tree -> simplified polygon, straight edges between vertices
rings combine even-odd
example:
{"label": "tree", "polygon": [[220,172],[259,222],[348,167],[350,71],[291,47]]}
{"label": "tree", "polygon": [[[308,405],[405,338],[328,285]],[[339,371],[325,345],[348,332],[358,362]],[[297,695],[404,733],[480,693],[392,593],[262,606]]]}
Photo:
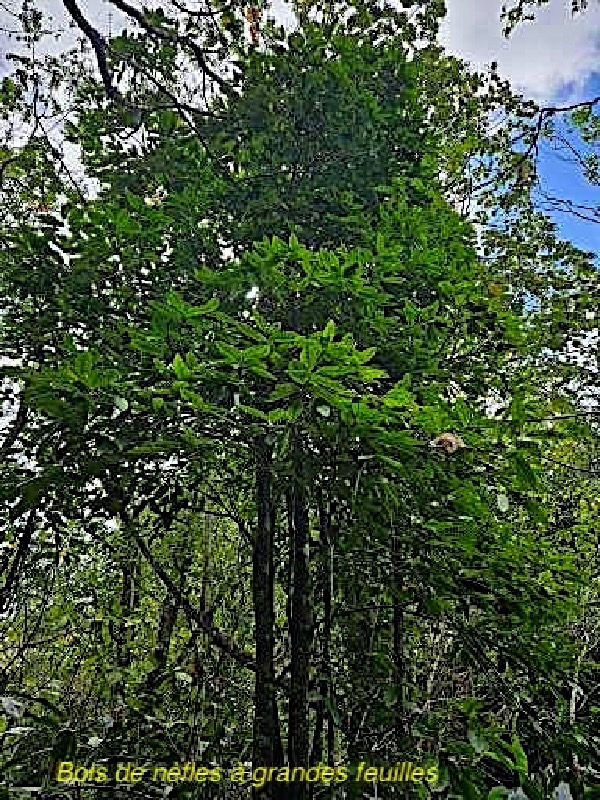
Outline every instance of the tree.
{"label": "tree", "polygon": [[[566,392],[573,371],[544,353],[578,331],[598,279],[581,253],[559,241],[524,193],[507,186],[503,166],[515,158],[478,123],[504,93],[492,91],[479,106],[473,98],[482,85],[433,47],[410,59],[414,32],[385,30],[397,16],[364,7],[356,20],[330,28],[307,20],[284,54],[273,49],[242,56],[241,95],[210,107],[218,122],[198,120],[173,97],[167,66],[175,63],[164,39],[155,51],[121,37],[112,47],[123,59],[156,57],[164,81],[143,80],[122,105],[98,109],[98,85],[83,85],[70,135],[82,144],[88,170],[106,184],[96,201],[73,196],[53,215],[6,227],[1,273],[6,296],[3,352],[23,354],[23,365],[5,371],[19,386],[24,418],[9,438],[4,495],[10,549],[3,595],[11,606],[10,635],[35,644],[25,619],[31,608],[74,654],[62,674],[79,676],[73,691],[96,757],[115,761],[132,747],[164,760],[197,750],[197,717],[181,726],[195,702],[200,706],[205,757],[229,768],[251,740],[254,766],[291,766],[346,761],[353,776],[359,761],[440,760],[442,778],[465,797],[518,780],[532,796],[540,791],[537,766],[530,774],[519,738],[506,739],[524,705],[527,716],[516,728],[541,770],[550,748],[536,745],[536,714],[554,721],[579,657],[563,620],[580,618],[578,561],[589,546],[588,537],[559,553],[545,505],[558,515],[542,465],[556,433],[586,446],[587,426],[559,419],[582,414]],[[462,160],[480,149],[480,170],[492,175],[488,199],[499,226],[478,231],[444,199],[445,178],[462,182]],[[36,565],[55,547],[55,572],[97,589],[93,603],[84,604],[82,638],[96,653],[82,670],[63,618],[74,614],[66,585],[53,602]],[[39,764],[39,729],[18,744],[13,775],[46,781],[55,762]],[[100,737],[84,707],[93,672],[112,658],[115,664],[93,694],[114,722]],[[53,758],[91,753],[72,733],[66,703],[60,703]],[[143,97],[146,141],[137,152],[113,146],[132,126],[126,111]],[[307,797],[309,785],[271,782],[253,788],[256,798]],[[434,104],[434,79],[459,75],[460,102]],[[445,430],[459,433],[468,447],[450,455],[429,446]],[[567,754],[591,761],[592,744],[557,734]],[[28,714],[39,709],[41,672],[18,648],[34,686]],[[94,533],[93,566],[84,570],[82,528]],[[5,662],[6,693],[16,694],[14,672]],[[446,133],[454,121],[460,145],[449,149]],[[369,27],[383,28],[382,43],[367,41]],[[254,681],[252,733],[245,712]],[[181,731],[147,711],[155,704]],[[107,532],[104,521],[118,519],[118,531]],[[381,784],[386,797],[405,789]],[[486,414],[490,399],[505,411]],[[557,417],[551,434],[540,422]],[[169,730],[168,758],[159,751]],[[99,622],[105,640],[93,645]]]}
{"label": "tree", "polygon": [[[516,25],[523,21],[531,21],[536,18],[528,9],[532,7],[541,7],[548,4],[551,0],[518,0],[509,5],[503,5],[502,10],[502,15],[506,25],[505,34],[510,34]],[[588,8],[588,0],[570,0],[570,9],[573,15],[583,11]]]}

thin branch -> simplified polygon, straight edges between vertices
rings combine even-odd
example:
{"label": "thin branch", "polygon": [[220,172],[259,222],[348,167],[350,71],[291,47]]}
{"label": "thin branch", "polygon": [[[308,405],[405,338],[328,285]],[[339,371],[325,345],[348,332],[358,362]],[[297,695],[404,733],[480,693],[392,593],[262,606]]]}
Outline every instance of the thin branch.
{"label": "thin branch", "polygon": [[540,191],[539,193],[543,201],[552,209],[560,213],[570,214],[587,222],[598,224],[600,221],[600,213],[598,210],[588,206],[583,206],[567,199],[557,198],[552,196],[544,191]]}
{"label": "thin branch", "polygon": [[[582,417],[589,417],[600,416],[600,410],[593,410],[588,411],[581,411],[576,413],[556,415],[540,418],[527,418],[522,422],[530,424],[535,423],[550,422],[558,420],[575,419]],[[501,419],[489,418],[488,424],[483,425],[469,426],[465,429],[468,430],[478,429],[499,424],[512,424],[513,420],[507,419]]]}
{"label": "thin branch", "polygon": [[206,11],[200,10],[191,10],[186,7],[181,3],[176,0],[170,0],[171,4],[178,10],[182,13],[187,14],[191,17],[210,17],[215,18],[218,16],[218,12],[208,7]]}
{"label": "thin branch", "polygon": [[150,24],[147,19],[144,13],[132,6],[124,0],[110,0],[111,4],[133,19],[145,30],[154,37],[161,39],[165,41],[174,42],[186,46],[194,55],[200,67],[226,94],[230,95],[234,92],[232,88],[225,79],[213,70],[207,62],[202,48],[190,36],[183,36],[178,33],[159,28]]}
{"label": "thin branch", "polygon": [[78,195],[81,202],[85,204],[87,199],[84,193],[75,178],[59,149],[54,145],[50,139],[48,134],[40,122],[40,128],[51,152],[66,175]]}
{"label": "thin branch", "polygon": [[10,450],[13,446],[26,423],[27,415],[27,409],[24,400],[21,398],[18,410],[13,427],[0,447],[0,459],[4,459],[8,454]]}
{"label": "thin branch", "polygon": [[99,32],[90,23],[84,16],[77,5],[76,0],[63,0],[64,5],[74,21],[90,42],[95,53],[98,66],[106,93],[110,100],[117,96],[117,89],[113,85],[107,61],[106,46],[106,42]]}
{"label": "thin branch", "polygon": [[557,113],[562,113],[576,110],[582,108],[587,108],[591,109],[596,104],[600,103],[600,94],[595,97],[584,101],[582,101],[565,106],[548,106],[541,109],[540,112],[546,116],[550,116]]}
{"label": "thin branch", "polygon": [[135,530],[127,514],[121,510],[120,516],[138,547],[141,553],[148,562],[171,596],[185,612],[189,619],[194,621],[209,637],[216,646],[231,657],[238,663],[250,670],[254,671],[255,667],[253,655],[244,651],[227,638],[224,633],[213,624],[210,613],[196,609],[154,557],[144,539]]}
{"label": "thin branch", "polygon": [[588,475],[592,477],[600,477],[600,471],[596,471],[585,468],[579,467],[573,464],[569,464],[552,458],[547,456],[542,456],[542,460],[548,461],[559,466],[561,466],[573,471]]}
{"label": "thin branch", "polygon": [[0,592],[0,614],[4,612],[8,606],[9,597],[11,593],[16,587],[21,566],[25,559],[31,543],[35,529],[36,513],[36,508],[30,509],[30,511],[12,563],[7,574],[5,583]]}

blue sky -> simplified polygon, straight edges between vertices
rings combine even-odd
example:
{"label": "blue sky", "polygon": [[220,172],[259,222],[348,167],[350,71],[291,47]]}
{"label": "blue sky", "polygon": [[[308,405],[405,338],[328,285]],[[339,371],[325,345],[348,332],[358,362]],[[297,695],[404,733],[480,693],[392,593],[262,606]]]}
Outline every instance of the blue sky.
{"label": "blue sky", "polygon": [[[550,189],[552,194],[558,197],[568,197],[578,204],[590,206],[600,206],[600,189],[596,187],[591,187],[573,167],[560,162],[555,155],[544,150],[539,165],[542,182]],[[582,249],[591,251],[600,256],[600,222],[594,222],[586,221],[569,212],[560,212],[555,210],[547,211],[548,215],[556,222],[562,238],[568,239]]]}
{"label": "blue sky", "polygon": [[[594,207],[600,209],[600,187],[592,185],[585,179],[580,169],[565,157],[573,158],[571,153],[558,153],[547,144],[543,144],[540,150],[539,169],[543,187],[548,194],[560,198],[568,198],[579,206]],[[550,215],[557,223],[563,237],[572,241],[582,248],[600,254],[600,214],[597,222],[586,221],[571,213],[561,213],[551,210]],[[582,88],[582,93],[589,98],[600,95],[600,71],[591,75]],[[567,141],[578,150],[582,150],[582,143],[579,137],[570,135],[565,131]],[[584,216],[594,216],[584,208],[576,210]],[[600,103],[595,111],[600,114]]]}
{"label": "blue sky", "polygon": [[[447,16],[442,28],[441,40],[450,52],[466,60],[477,69],[483,69],[493,61],[498,61],[500,74],[510,80],[514,89],[543,106],[566,105],[600,95],[600,3],[591,3],[585,13],[573,16],[570,12],[570,0],[551,0],[546,6],[535,10],[535,21],[522,23],[507,40],[503,35],[500,15],[502,0],[446,0]],[[543,143],[537,168],[542,190],[555,197],[568,198],[576,204],[600,207],[600,189],[591,185],[582,177],[580,169],[572,163],[565,162],[563,155]],[[549,215],[556,223],[562,236],[584,249],[600,255],[600,223],[581,220],[571,213],[548,210]],[[576,148],[580,142],[571,136],[568,140]],[[600,103],[595,110],[600,114]]]}

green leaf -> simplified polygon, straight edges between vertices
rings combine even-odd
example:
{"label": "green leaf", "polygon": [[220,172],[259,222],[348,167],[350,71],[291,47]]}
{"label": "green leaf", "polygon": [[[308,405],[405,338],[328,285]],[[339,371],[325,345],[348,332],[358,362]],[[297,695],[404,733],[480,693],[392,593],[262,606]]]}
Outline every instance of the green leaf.
{"label": "green leaf", "polygon": [[71,405],[57,397],[51,395],[46,392],[42,394],[37,394],[31,397],[31,401],[35,407],[51,416],[70,422],[73,418],[73,410]]}
{"label": "green leaf", "polygon": [[520,426],[526,421],[526,412],[523,397],[519,395],[514,395],[510,404],[510,415],[514,423]]}
{"label": "green leaf", "polygon": [[323,331],[323,338],[327,338],[331,343],[335,336],[336,330],[336,326],[333,320],[329,319]]}
{"label": "green leaf", "polygon": [[248,371],[255,375],[265,379],[276,383],[278,379],[276,375],[265,368],[258,364],[255,363],[247,365]]}
{"label": "green leaf", "polygon": [[235,407],[239,410],[244,412],[249,415],[265,421],[269,421],[269,414],[264,412],[259,409],[249,406],[243,404],[239,404]]}
{"label": "green leaf", "polygon": [[416,405],[414,396],[404,384],[398,384],[383,396],[383,403],[386,408],[403,408],[416,409]]}
{"label": "green leaf", "polygon": [[487,796],[487,800],[500,800],[507,797],[510,790],[505,787],[499,786],[501,787],[495,787],[489,791]]}
{"label": "green leaf", "polygon": [[537,477],[528,462],[520,452],[510,453],[510,458],[513,463],[519,484],[524,488],[535,488],[538,483]]}
{"label": "green leaf", "polygon": [[403,308],[403,312],[406,319],[409,324],[411,324],[417,319],[420,309],[414,304],[410,300],[406,300]]}
{"label": "green leaf", "polygon": [[377,459],[388,466],[400,474],[404,474],[406,470],[405,464],[385,455],[377,454]]}
{"label": "green leaf", "polygon": [[288,366],[287,373],[291,380],[300,385],[305,385],[309,378],[309,372],[304,364],[298,361],[292,361]]}
{"label": "green leaf", "polygon": [[172,368],[178,380],[187,380],[191,377],[192,373],[191,371],[180,354],[177,354],[174,359],[172,364]]}
{"label": "green leaf", "polygon": [[514,763],[507,757],[501,753],[488,751],[484,751],[483,755],[501,764],[505,767],[511,771],[513,771],[515,767]]}
{"label": "green leaf", "polygon": [[466,427],[471,423],[472,417],[470,410],[463,398],[459,397],[456,401],[454,405],[454,410],[461,424]]}
{"label": "green leaf", "polygon": [[375,356],[377,352],[377,348],[371,347],[361,351],[356,351],[355,356],[359,364],[365,364],[369,362]]}
{"label": "green leaf", "polygon": [[526,776],[528,772],[528,762],[526,754],[522,747],[518,737],[515,735],[512,740],[511,749],[515,757],[515,769]]}
{"label": "green leaf", "polygon": [[289,408],[272,410],[268,414],[268,420],[272,423],[276,424],[277,423],[297,420],[302,411],[301,406],[290,406]]}
{"label": "green leaf", "polygon": [[137,446],[130,449],[125,453],[129,456],[164,454],[177,451],[179,451],[182,447],[181,442],[164,438],[166,439],[160,439]]}
{"label": "green leaf", "polygon": [[309,372],[313,370],[317,363],[322,352],[322,348],[319,342],[315,339],[307,339],[300,354],[300,363],[304,365]]}
{"label": "green leaf", "polygon": [[356,374],[354,366],[328,366],[319,367],[315,374],[318,376],[323,376],[329,378],[337,378]]}
{"label": "green leaf", "polygon": [[361,381],[365,383],[370,383],[376,380],[388,377],[388,373],[384,370],[370,367],[361,367],[358,372],[358,376]]}
{"label": "green leaf", "polygon": [[255,345],[245,349],[242,353],[243,363],[249,364],[253,362],[260,361],[268,357],[271,351],[271,345],[267,343],[265,344]]}
{"label": "green leaf", "polygon": [[282,383],[275,388],[267,398],[267,402],[276,402],[285,399],[294,395],[298,392],[298,388],[295,384],[289,383]]}
{"label": "green leaf", "polygon": [[236,367],[243,363],[244,357],[243,351],[238,349],[235,347],[224,342],[217,341],[215,344],[217,350],[224,358],[229,365]]}
{"label": "green leaf", "polygon": [[460,779],[459,783],[460,789],[462,793],[463,800],[481,800],[481,796],[476,786],[470,779],[463,775]]}

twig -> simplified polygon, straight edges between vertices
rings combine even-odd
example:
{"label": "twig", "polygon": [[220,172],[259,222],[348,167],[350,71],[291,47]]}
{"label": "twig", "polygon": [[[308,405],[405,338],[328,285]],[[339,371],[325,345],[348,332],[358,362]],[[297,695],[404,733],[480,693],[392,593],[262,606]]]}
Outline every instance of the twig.
{"label": "twig", "polygon": [[207,62],[203,51],[197,43],[190,36],[183,36],[178,33],[155,27],[149,23],[144,13],[140,11],[123,0],[110,0],[111,4],[133,19],[143,28],[149,33],[157,38],[167,41],[179,43],[187,47],[194,55],[201,69],[227,94],[231,95],[233,90],[226,80],[212,69]]}

